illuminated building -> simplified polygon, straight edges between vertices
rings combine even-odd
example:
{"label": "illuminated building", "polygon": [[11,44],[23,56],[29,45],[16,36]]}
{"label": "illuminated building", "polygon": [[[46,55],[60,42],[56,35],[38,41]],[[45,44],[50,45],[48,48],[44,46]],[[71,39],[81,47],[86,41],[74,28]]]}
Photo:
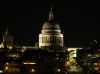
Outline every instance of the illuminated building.
{"label": "illuminated building", "polygon": [[[100,47],[99,49],[97,45],[97,41],[95,40],[91,43],[92,45],[88,47],[84,48],[76,47],[78,48],[69,47],[65,47],[64,44],[64,37],[62,33],[61,32],[60,25],[57,23],[55,18],[54,17],[53,11],[51,7],[51,11],[50,9],[48,20],[43,24],[41,32],[39,35],[39,43],[36,43],[35,46],[31,46],[27,45],[27,46],[22,45],[22,46],[13,45],[13,37],[10,33],[8,29],[8,27],[5,34],[3,37],[3,40],[0,46],[0,73],[24,73],[41,74],[49,74],[47,73],[54,74],[64,74],[65,69],[66,70],[72,72],[77,72],[81,71],[80,66],[84,71],[85,72],[84,74],[88,73],[86,72],[88,71],[92,73],[100,73]],[[70,66],[70,70],[69,68]]]}
{"label": "illuminated building", "polygon": [[79,49],[77,48],[68,48],[67,51],[68,49],[69,56],[67,62],[67,66],[71,66],[72,64],[76,63],[76,59],[75,61],[76,55],[76,51]]}
{"label": "illuminated building", "polygon": [[64,44],[63,39],[63,34],[61,34],[61,32],[59,24],[55,21],[52,8],[51,9],[49,15],[49,16],[48,20],[44,23],[41,31],[41,34],[39,34],[39,47],[42,48],[40,47],[45,47],[48,46],[46,47],[51,46],[63,46],[63,42]]}
{"label": "illuminated building", "polygon": [[93,40],[91,44],[93,44],[89,46],[91,47],[80,49],[81,50],[77,50],[77,56],[76,60],[79,65],[81,66],[84,71],[85,72],[89,72],[90,74],[93,73],[93,74],[96,73],[100,73],[100,66],[99,68],[100,64],[100,47],[99,47],[97,42],[95,39],[94,42]]}
{"label": "illuminated building", "polygon": [[3,41],[0,46],[0,48],[4,48],[5,43],[6,44],[8,49],[10,49],[8,51],[12,49],[13,47],[13,37],[10,33],[8,27],[7,27],[5,35],[3,37]]}
{"label": "illuminated building", "polygon": [[17,63],[12,63],[14,62],[10,63],[6,63],[4,66],[4,73],[19,73],[20,71],[19,64]]}
{"label": "illuminated building", "polygon": [[[72,61],[73,63],[75,60],[76,54],[76,50],[79,48],[70,48],[66,49],[66,47],[64,45],[64,41],[63,37],[64,37],[62,33],[61,34],[61,30],[59,24],[57,23],[55,18],[54,17],[53,11],[51,7],[51,9],[49,15],[49,16],[48,20],[44,23],[40,34],[39,35],[39,43],[38,43],[34,46],[26,46],[22,45],[24,46],[20,46],[14,45],[13,47],[13,36],[9,34],[8,27],[5,34],[3,37],[3,41],[1,45],[1,50],[5,50],[0,53],[4,53],[5,54],[0,54],[1,55],[0,58],[5,58],[1,60],[0,61],[2,62],[0,62],[2,69],[0,69],[0,72],[17,73],[29,73],[46,74],[50,73],[53,74],[53,73],[60,74],[64,74],[65,69],[68,64],[69,61],[70,65]],[[69,52],[69,56],[68,54]]]}

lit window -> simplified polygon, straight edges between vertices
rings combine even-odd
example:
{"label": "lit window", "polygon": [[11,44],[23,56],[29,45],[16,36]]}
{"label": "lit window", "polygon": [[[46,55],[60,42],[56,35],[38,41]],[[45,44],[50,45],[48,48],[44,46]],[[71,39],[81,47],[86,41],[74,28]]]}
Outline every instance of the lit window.
{"label": "lit window", "polygon": [[60,58],[55,58],[58,59]]}
{"label": "lit window", "polygon": [[8,67],[6,65],[5,69],[8,70]]}
{"label": "lit window", "polygon": [[91,54],[88,54],[88,57],[91,57]]}
{"label": "lit window", "polygon": [[35,72],[35,70],[33,69],[31,69],[31,72]]}
{"label": "lit window", "polygon": [[0,70],[0,73],[3,73],[3,70]]}
{"label": "lit window", "polygon": [[9,49],[12,49],[11,45],[10,47],[9,45]]}
{"label": "lit window", "polygon": [[100,63],[99,64],[100,66]]}
{"label": "lit window", "polygon": [[62,70],[58,69],[56,70],[59,72]]}
{"label": "lit window", "polygon": [[98,65],[98,63],[94,63],[94,65]]}
{"label": "lit window", "polygon": [[37,64],[34,62],[25,62],[22,64]]}
{"label": "lit window", "polygon": [[67,65],[71,64],[69,63],[71,62],[67,62]]}
{"label": "lit window", "polygon": [[98,70],[98,68],[96,67],[94,67],[94,70]]}
{"label": "lit window", "polygon": [[6,65],[10,64],[8,63],[7,61]]}

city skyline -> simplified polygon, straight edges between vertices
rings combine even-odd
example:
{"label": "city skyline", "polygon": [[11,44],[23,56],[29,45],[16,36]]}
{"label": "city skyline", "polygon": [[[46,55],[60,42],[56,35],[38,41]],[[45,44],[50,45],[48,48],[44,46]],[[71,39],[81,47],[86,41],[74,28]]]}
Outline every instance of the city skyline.
{"label": "city skyline", "polygon": [[[97,19],[99,16],[99,9],[97,9],[97,6],[93,5],[93,4],[92,0],[91,2],[87,1],[88,2],[76,1],[66,1],[68,2],[62,1],[57,1],[55,0],[55,2],[53,6],[55,17],[56,19],[60,25],[62,32],[64,35],[64,39],[65,45],[77,46],[77,45],[81,46],[88,43],[93,38],[97,38],[98,41],[100,41],[99,28],[98,23],[99,25],[99,19]],[[41,31],[43,25],[46,20],[47,22],[49,10],[51,5],[50,1],[43,0],[45,1],[34,2],[33,4],[30,2],[26,4],[27,3],[20,3],[13,5],[15,4],[9,4],[4,6],[6,7],[1,7],[2,12],[0,14],[0,42],[2,41],[2,37],[5,32],[7,25],[10,27],[12,35],[14,36],[15,43],[30,44],[34,44],[35,41],[38,42],[38,35]]]}

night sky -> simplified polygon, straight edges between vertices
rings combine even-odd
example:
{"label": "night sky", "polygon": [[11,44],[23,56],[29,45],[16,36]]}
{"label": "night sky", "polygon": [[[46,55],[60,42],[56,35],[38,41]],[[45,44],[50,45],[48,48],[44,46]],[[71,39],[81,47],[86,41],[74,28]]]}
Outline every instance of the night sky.
{"label": "night sky", "polygon": [[38,1],[33,0],[33,2],[28,0],[26,1],[9,1],[5,3],[6,2],[0,2],[0,43],[2,40],[2,36],[4,33],[6,29],[7,24],[8,25],[10,29],[11,33],[14,37],[14,43],[18,45],[18,44],[21,45],[21,44],[26,45],[32,45],[36,42],[38,42],[38,35],[41,31],[42,26],[44,22],[48,19],[48,15],[50,7],[53,6],[53,12],[54,10],[55,17],[61,28],[63,35],[64,33],[64,37],[65,45],[68,46],[84,46],[88,44],[89,42],[95,38],[100,42],[100,26],[99,28],[100,21],[99,23],[100,18],[100,14],[99,1],[97,2],[98,1],[85,0],[87,1],[75,0],[53,0],[53,2],[49,0],[36,0]]}

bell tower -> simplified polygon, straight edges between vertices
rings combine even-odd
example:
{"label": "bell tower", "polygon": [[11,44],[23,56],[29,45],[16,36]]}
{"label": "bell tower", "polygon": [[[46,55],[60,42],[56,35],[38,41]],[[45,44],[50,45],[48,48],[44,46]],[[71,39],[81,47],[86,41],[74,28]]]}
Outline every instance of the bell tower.
{"label": "bell tower", "polygon": [[2,41],[3,45],[6,44],[7,48],[12,49],[13,47],[13,37],[10,33],[8,26],[6,30],[6,31],[3,37],[3,43]]}

